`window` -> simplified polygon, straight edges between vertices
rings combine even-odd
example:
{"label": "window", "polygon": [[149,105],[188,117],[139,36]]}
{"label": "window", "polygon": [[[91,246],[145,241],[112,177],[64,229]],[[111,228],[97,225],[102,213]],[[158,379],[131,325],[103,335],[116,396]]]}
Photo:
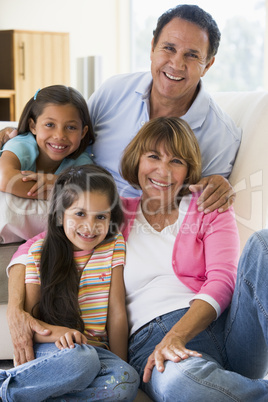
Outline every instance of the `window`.
{"label": "window", "polygon": [[[246,91],[264,89],[264,48],[265,26],[265,0],[226,0],[221,2],[213,0],[198,0],[196,1],[187,1],[187,4],[197,4],[206,11],[210,13],[217,23],[222,35],[219,50],[214,64],[204,79],[208,91]],[[168,9],[177,5],[179,1],[171,0],[132,0],[131,4],[132,26],[132,71],[141,71],[150,69],[150,46],[153,30],[156,26],[157,18]]]}

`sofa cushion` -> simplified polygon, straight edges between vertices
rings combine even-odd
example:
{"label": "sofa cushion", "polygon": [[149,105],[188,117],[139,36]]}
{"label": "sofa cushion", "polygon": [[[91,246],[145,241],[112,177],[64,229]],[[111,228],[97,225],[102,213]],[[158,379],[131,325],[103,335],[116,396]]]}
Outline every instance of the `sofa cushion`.
{"label": "sofa cushion", "polygon": [[268,143],[268,120],[267,116],[268,106],[268,92],[264,91],[253,91],[251,92],[225,92],[213,94],[213,97],[220,107],[229,114],[237,126],[241,127],[243,131],[241,144],[230,179],[231,184],[235,187],[236,193],[235,209],[242,250],[249,236],[255,231],[268,227],[268,165],[267,161]]}
{"label": "sofa cushion", "polygon": [[6,243],[21,242],[22,240],[26,240],[40,233],[46,229],[48,206],[48,201],[44,200],[33,200],[21,198],[11,194],[0,192],[0,244]]}
{"label": "sofa cushion", "polygon": [[8,300],[8,278],[6,274],[6,268],[12,256],[17,249],[20,244],[21,243],[10,243],[12,244],[0,245],[0,304],[6,304]]}

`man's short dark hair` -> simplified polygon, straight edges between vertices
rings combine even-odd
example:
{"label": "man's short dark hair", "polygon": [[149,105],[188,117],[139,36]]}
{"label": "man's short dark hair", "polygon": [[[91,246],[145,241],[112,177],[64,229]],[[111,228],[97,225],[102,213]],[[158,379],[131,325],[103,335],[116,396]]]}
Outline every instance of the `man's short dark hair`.
{"label": "man's short dark hair", "polygon": [[198,26],[203,30],[207,32],[209,39],[209,47],[208,51],[207,60],[210,60],[217,53],[220,41],[221,34],[217,25],[215,21],[210,14],[205,11],[198,6],[194,5],[182,4],[170,9],[160,16],[158,20],[156,28],[153,33],[154,37],[154,48],[158,41],[163,28],[167,24],[173,19],[177,17],[190,22]]}

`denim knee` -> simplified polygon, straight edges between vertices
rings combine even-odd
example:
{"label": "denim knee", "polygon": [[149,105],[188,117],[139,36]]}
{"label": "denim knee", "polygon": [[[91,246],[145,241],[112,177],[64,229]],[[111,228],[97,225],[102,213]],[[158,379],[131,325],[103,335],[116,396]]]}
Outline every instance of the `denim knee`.
{"label": "denim knee", "polygon": [[[95,375],[97,376],[101,368],[101,364],[99,359],[98,354],[94,347],[87,345],[75,345],[75,348],[71,349],[68,358],[69,362],[65,362],[65,364],[69,364],[74,374],[79,380],[80,388],[82,389],[88,387],[89,383],[89,378]],[[94,373],[91,372],[94,370]]]}

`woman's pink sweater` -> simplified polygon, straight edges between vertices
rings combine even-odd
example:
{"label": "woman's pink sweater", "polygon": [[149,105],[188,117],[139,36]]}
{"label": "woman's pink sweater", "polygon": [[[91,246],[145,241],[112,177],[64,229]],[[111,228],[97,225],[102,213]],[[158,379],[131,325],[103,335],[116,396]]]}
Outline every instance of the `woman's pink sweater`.
{"label": "woman's pink sweater", "polygon": [[[230,303],[235,286],[237,267],[239,256],[239,237],[232,206],[225,212],[220,214],[216,211],[206,214],[198,211],[196,202],[198,197],[192,196],[188,210],[179,231],[174,244],[172,262],[174,273],[185,285],[198,294],[207,294],[217,301],[220,306],[222,313]],[[137,209],[140,202],[140,198],[126,198],[122,199],[125,216],[126,217],[122,232],[126,242],[135,218]]]}
{"label": "woman's pink sweater", "polygon": [[[175,275],[187,286],[196,293],[207,294],[217,301],[220,306],[222,313],[230,303],[235,285],[237,267],[239,256],[239,237],[232,206],[225,212],[220,214],[216,211],[206,214],[198,211],[196,202],[197,197],[193,195],[188,210],[179,231],[174,244],[172,262]],[[122,229],[123,237],[127,240],[136,215],[137,209],[140,202],[140,198],[122,198],[125,217],[125,222]],[[21,245],[14,255],[12,259],[27,254],[31,244],[41,238],[45,237],[45,231]]]}

